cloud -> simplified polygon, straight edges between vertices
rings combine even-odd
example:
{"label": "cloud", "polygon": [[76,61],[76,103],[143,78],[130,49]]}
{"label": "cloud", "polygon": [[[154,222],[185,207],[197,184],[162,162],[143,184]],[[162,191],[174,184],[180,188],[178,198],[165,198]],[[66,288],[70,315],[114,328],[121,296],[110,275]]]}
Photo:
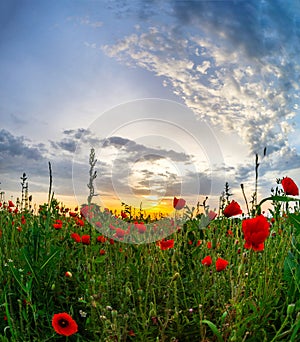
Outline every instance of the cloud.
{"label": "cloud", "polygon": [[0,132],[0,157],[4,163],[6,158],[24,157],[30,160],[34,160],[38,161],[43,159],[41,148],[44,145],[39,145],[39,148],[33,145],[27,140],[22,136],[17,137],[12,135],[8,130],[2,129]]}
{"label": "cloud", "polygon": [[79,25],[88,26],[94,28],[94,29],[99,28],[103,26],[103,22],[101,21],[92,19],[88,16],[81,17],[77,16],[69,16],[68,18],[67,16],[67,21],[70,21],[75,23],[75,25]]}
{"label": "cloud", "polygon": [[267,145],[270,154],[286,148],[288,134],[292,129],[292,121],[299,105],[298,86],[300,77],[298,56],[300,32],[298,28],[300,9],[292,13],[290,7],[280,1],[273,2],[241,1],[191,1],[185,2],[172,1],[168,3],[174,10],[169,17],[167,26],[165,18],[153,18],[152,25],[127,36],[114,45],[106,45],[101,48],[108,55],[130,66],[143,68],[162,78],[162,82],[171,88],[197,116],[204,119],[213,126],[228,132],[235,131],[248,146],[250,154],[261,153]]}
{"label": "cloud", "polygon": [[63,135],[64,137],[59,141],[50,141],[51,146],[56,150],[60,150],[65,151],[71,153],[75,153],[77,148],[79,149],[87,144],[91,146],[99,144],[100,140],[93,135],[89,130],[83,128],[79,128],[77,129],[73,129],[65,130],[63,131]]}

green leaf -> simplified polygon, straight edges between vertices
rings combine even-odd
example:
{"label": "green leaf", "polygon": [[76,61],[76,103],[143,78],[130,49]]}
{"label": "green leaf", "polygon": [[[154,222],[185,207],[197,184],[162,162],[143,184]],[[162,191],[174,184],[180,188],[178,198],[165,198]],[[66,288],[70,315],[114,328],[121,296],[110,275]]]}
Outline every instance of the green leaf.
{"label": "green leaf", "polygon": [[59,252],[59,250],[57,250],[53,252],[43,263],[40,267],[41,272],[47,265]]}
{"label": "green leaf", "polygon": [[216,336],[219,342],[224,342],[224,341],[220,333],[215,324],[208,320],[202,320],[201,323],[207,324]]}
{"label": "green leaf", "polygon": [[300,235],[300,215],[298,214],[293,213],[289,214],[290,221],[292,222],[296,230],[295,233],[296,235]]}

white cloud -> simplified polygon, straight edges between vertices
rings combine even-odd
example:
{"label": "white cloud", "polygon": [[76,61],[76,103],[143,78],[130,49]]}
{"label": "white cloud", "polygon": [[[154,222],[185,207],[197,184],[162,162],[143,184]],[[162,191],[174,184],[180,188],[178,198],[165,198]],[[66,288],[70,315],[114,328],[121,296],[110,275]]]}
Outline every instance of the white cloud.
{"label": "white cloud", "polygon": [[292,63],[284,58],[266,57],[259,59],[249,57],[243,49],[229,49],[227,41],[222,38],[214,36],[194,36],[179,39],[172,28],[160,27],[159,31],[152,29],[145,33],[127,36],[117,44],[110,46],[104,46],[103,50],[110,56],[124,62],[128,65],[144,68],[162,77],[165,85],[169,84],[172,88],[174,93],[182,98],[187,106],[199,116],[206,119],[210,123],[228,131],[235,130],[249,147],[251,153],[260,153],[265,146],[276,146],[280,148],[286,145],[287,135],[290,129],[290,120],[295,114],[292,106],[297,106],[297,98],[292,95],[297,86],[286,80],[285,71],[296,70],[288,65]]}

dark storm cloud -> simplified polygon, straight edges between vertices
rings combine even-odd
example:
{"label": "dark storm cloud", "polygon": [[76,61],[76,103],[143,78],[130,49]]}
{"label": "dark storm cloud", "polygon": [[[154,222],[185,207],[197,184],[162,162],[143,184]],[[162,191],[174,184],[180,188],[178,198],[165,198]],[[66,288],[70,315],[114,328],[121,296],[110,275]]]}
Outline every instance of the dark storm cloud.
{"label": "dark storm cloud", "polygon": [[[14,136],[8,131],[3,128],[0,132],[0,158],[3,159],[9,156],[10,157],[22,156],[28,159],[37,160],[42,160],[43,158],[42,154],[39,148],[32,146],[28,143],[23,136]],[[43,145],[39,145],[40,148]]]}

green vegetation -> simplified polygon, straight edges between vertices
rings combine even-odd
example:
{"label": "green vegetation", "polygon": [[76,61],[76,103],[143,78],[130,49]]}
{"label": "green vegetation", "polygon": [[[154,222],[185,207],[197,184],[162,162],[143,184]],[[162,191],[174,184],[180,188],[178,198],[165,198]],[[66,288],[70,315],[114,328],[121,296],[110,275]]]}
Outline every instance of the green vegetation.
{"label": "green vegetation", "polygon": [[[149,223],[149,217],[137,216],[138,222],[134,222],[130,206],[123,204],[125,210],[118,217],[92,203],[94,194],[93,180],[97,177],[94,168],[96,163],[95,156],[91,154],[88,204],[72,211],[59,204],[53,197],[51,164],[49,162],[50,180],[48,203],[41,206],[35,215],[31,208],[26,173],[22,177],[22,201],[15,204],[11,201],[0,203],[0,341],[24,342],[69,341],[147,341],[151,342],[184,341],[238,341],[299,341],[300,325],[300,214],[297,185],[288,177],[276,181],[283,186],[271,191],[271,196],[257,204],[257,197],[253,195],[251,214],[247,204],[248,218],[244,217],[238,203],[230,198],[229,186],[226,182],[225,190],[220,199],[219,215],[209,210],[205,199],[200,213],[200,207],[189,209],[184,199],[174,198],[173,206],[180,215]],[[268,201],[272,206],[269,219],[261,214],[261,204]]]}
{"label": "green vegetation", "polygon": [[[203,226],[205,215],[193,217],[185,218],[185,223],[167,238],[175,244],[164,245],[159,243],[135,244],[122,243],[115,227],[114,240],[101,235],[79,213],[60,208],[53,198],[49,205],[42,206],[38,215],[34,215],[28,210],[18,211],[11,203],[1,206],[0,217],[1,234],[0,243],[1,252],[0,287],[0,329],[1,341],[206,341],[296,341],[300,328],[300,257],[300,214],[297,210],[292,213],[279,211],[281,207],[276,200],[276,217],[270,225],[270,234],[260,252],[245,248],[241,220],[222,216],[211,221],[208,226]],[[52,325],[53,314],[67,312],[78,323],[78,331],[68,337],[56,333]],[[228,261],[228,265],[220,271],[216,270],[215,262],[219,258]],[[113,217],[109,220],[104,219],[108,213],[101,213],[102,225],[111,230]],[[135,230],[133,223],[125,222],[132,227],[129,235],[145,236],[146,231]],[[207,256],[211,256],[211,265],[200,262]]]}

